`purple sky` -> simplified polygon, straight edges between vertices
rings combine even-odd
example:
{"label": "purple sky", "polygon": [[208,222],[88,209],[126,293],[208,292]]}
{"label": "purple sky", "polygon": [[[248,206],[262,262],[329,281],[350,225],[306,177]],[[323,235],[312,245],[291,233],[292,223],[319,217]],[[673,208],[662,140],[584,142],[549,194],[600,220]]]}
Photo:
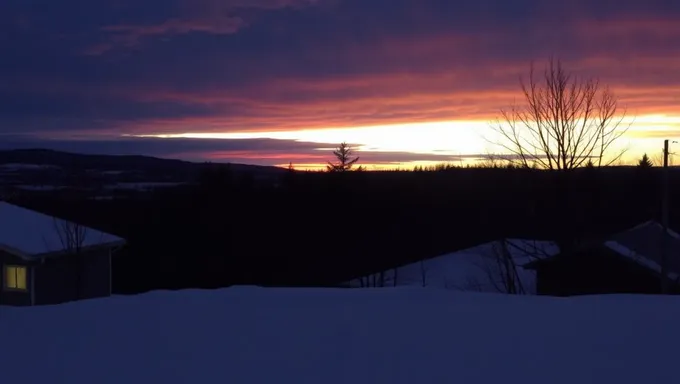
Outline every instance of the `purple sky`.
{"label": "purple sky", "polygon": [[[328,158],[327,145],[268,139],[271,135],[254,135],[249,139],[124,139],[123,134],[295,132],[302,129],[345,128],[412,123],[413,136],[435,134],[418,128],[418,122],[487,122],[519,96],[518,77],[526,73],[532,60],[544,61],[550,54],[558,55],[575,73],[598,76],[617,93],[630,111],[639,116],[680,116],[680,1],[648,1],[442,0],[95,0],[3,0],[0,4],[0,131],[5,136],[3,147],[48,147],[98,153],[135,153],[192,159],[215,159],[264,164],[313,163]],[[401,148],[362,155],[371,162],[445,161],[448,156]],[[463,156],[480,153],[480,148],[460,143],[455,152]],[[651,122],[637,138],[662,136]],[[472,136],[476,130],[461,123],[449,128]],[[380,138],[372,136],[369,144],[380,147]]]}

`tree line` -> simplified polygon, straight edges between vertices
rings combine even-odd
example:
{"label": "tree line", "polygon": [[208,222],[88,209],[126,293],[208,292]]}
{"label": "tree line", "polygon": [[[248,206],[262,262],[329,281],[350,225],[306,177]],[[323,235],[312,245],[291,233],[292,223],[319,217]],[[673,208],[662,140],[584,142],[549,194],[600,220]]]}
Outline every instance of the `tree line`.
{"label": "tree line", "polygon": [[[658,216],[658,192],[659,168],[585,168],[572,174],[568,197],[562,189],[559,174],[529,169],[483,168],[454,168],[438,171],[406,172],[344,172],[340,178],[333,172],[299,172],[282,174],[280,182],[269,184],[249,183],[226,168],[207,168],[194,186],[154,192],[134,198],[114,200],[66,199],[62,196],[24,198],[16,203],[118,235],[128,240],[128,245],[114,256],[114,289],[120,293],[135,293],[155,289],[212,288],[234,285],[332,286],[354,278],[505,237],[513,237],[567,241],[604,236]],[[673,179],[671,193],[680,192],[680,184]],[[672,206],[671,219],[672,224],[680,213]]]}

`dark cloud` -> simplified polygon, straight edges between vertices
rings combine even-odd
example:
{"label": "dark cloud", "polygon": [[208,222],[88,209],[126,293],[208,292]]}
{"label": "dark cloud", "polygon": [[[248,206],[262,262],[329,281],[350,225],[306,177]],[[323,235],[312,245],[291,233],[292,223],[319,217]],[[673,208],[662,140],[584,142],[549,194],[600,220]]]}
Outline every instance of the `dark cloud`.
{"label": "dark cloud", "polygon": [[[149,138],[87,139],[53,139],[37,138],[26,135],[3,135],[0,141],[0,150],[43,148],[76,153],[120,155],[144,155],[168,158],[177,158],[192,161],[211,161],[234,162],[257,164],[282,164],[308,162],[324,163],[333,159],[332,150],[328,145],[288,140],[262,139],[193,139],[175,138],[171,139]],[[418,161],[435,161],[442,162],[458,160],[470,157],[475,158],[482,155],[457,156],[428,154],[417,154],[401,152],[357,152],[363,163],[373,164]]]}
{"label": "dark cloud", "polygon": [[117,24],[102,26],[101,30],[108,41],[100,42],[85,49],[83,53],[87,55],[100,55],[120,46],[124,48],[138,48],[144,38],[162,38],[166,40],[174,36],[195,33],[222,35],[228,35],[236,33],[250,24],[248,17],[253,14],[252,10],[273,10],[289,8],[298,8],[316,3],[314,0],[259,0],[254,1],[228,0],[223,1],[215,0],[179,0],[171,3],[175,3],[170,18],[159,21],[134,24]]}
{"label": "dark cloud", "polygon": [[448,0],[115,0],[90,1],[6,0],[0,2],[0,123],[0,131],[8,133],[75,131],[105,131],[109,134],[136,132],[236,131],[258,129],[287,129],[462,119],[486,119],[514,98],[518,76],[526,73],[529,62],[555,53],[580,73],[597,75],[617,90],[633,111],[659,113],[677,110],[680,56],[680,2],[657,0],[584,1],[502,0],[453,1]]}
{"label": "dark cloud", "polygon": [[5,135],[0,142],[0,150],[4,150],[16,148],[22,149],[37,148],[44,148],[69,152],[118,155],[145,155],[167,157],[172,154],[183,153],[188,153],[244,151],[258,153],[280,152],[291,153],[312,151],[319,147],[319,144],[297,142],[284,140],[262,139],[224,140],[194,139],[173,138],[173,139],[123,137],[115,139],[81,139],[77,140],[65,139],[53,139],[37,138],[26,135]]}
{"label": "dark cloud", "polygon": [[[132,121],[156,118],[162,116],[169,118],[178,118],[190,116],[210,116],[217,113],[209,105],[201,104],[180,104],[163,101],[151,101],[143,102],[103,96],[95,94],[90,96],[86,94],[81,94],[65,97],[53,94],[37,94],[22,92],[0,92],[0,115],[5,119],[14,119],[19,120],[23,117],[29,116],[33,118],[43,117],[48,118],[75,119],[108,120]],[[53,127],[59,129],[68,129],[68,127]]]}

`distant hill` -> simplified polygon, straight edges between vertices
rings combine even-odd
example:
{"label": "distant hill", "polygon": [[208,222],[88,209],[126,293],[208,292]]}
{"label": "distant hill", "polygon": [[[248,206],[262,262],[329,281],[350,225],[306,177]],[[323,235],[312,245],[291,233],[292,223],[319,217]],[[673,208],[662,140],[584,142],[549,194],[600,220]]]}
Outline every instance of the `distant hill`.
{"label": "distant hill", "polygon": [[[0,150],[0,164],[19,164],[52,165],[68,169],[73,167],[106,171],[140,171],[184,173],[193,173],[202,168],[206,164],[173,159],[166,159],[148,156],[134,155],[102,155],[82,154],[43,149]],[[232,170],[238,172],[249,172],[263,175],[280,173],[285,171],[283,168],[242,164],[229,164]]]}

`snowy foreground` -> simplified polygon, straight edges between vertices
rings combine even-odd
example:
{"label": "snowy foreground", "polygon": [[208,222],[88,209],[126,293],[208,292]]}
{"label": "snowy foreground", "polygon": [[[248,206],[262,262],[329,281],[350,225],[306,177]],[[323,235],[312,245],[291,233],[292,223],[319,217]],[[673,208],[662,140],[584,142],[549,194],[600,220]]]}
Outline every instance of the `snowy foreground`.
{"label": "snowy foreground", "polygon": [[563,299],[452,292],[445,290],[409,288],[360,289],[270,289],[245,287],[213,291],[157,292],[137,296],[103,299],[57,306],[25,308],[0,307],[0,363],[3,383],[83,384],[133,383],[290,383],[294,384],[375,383],[490,383],[554,384],[559,383],[642,384],[678,381],[677,352],[680,347],[680,298],[649,296],[604,296]]}

